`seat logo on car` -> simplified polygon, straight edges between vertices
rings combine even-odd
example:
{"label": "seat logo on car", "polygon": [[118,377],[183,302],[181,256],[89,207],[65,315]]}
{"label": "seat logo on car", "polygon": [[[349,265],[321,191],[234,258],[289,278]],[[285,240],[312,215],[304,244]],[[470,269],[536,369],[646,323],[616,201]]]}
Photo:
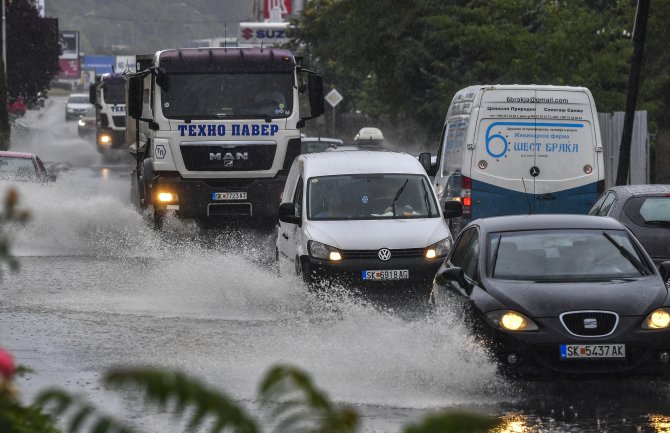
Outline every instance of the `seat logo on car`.
{"label": "seat logo on car", "polygon": [[390,250],[386,248],[383,248],[378,251],[378,256],[380,260],[384,261],[388,261],[391,257],[391,252]]}
{"label": "seat logo on car", "polygon": [[585,330],[586,329],[597,329],[598,326],[596,318],[585,318],[583,322]]}

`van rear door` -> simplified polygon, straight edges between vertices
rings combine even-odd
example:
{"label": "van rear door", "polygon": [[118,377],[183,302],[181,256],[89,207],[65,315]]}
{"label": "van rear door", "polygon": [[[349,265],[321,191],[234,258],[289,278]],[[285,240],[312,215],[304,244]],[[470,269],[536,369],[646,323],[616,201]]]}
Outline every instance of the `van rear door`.
{"label": "van rear door", "polygon": [[595,149],[596,137],[594,129],[591,97],[584,91],[533,89],[491,89],[484,89],[480,106],[477,133],[471,169],[472,181],[473,218],[486,216],[531,213],[586,213],[594,198],[599,169]]}

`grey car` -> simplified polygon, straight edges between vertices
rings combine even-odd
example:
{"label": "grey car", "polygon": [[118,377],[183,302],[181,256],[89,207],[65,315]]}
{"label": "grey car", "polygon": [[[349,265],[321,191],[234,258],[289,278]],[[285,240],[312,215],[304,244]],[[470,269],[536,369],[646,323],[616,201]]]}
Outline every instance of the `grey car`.
{"label": "grey car", "polygon": [[670,185],[628,185],[613,187],[604,192],[589,211],[589,215],[607,216],[619,221],[631,231],[637,238],[649,254],[656,265],[664,261],[670,260]]}

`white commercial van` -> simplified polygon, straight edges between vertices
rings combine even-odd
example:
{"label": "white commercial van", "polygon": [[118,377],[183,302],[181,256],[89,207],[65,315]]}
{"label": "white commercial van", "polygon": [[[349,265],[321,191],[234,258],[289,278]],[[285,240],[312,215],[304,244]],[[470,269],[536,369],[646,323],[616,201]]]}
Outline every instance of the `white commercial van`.
{"label": "white commercial van", "polygon": [[[433,167],[435,189],[441,201],[458,200],[462,202],[464,222],[478,218],[503,215],[537,213],[563,213],[586,214],[604,187],[603,151],[594,99],[587,88],[543,85],[477,85],[460,90],[453,98],[444,125],[438,152],[437,165]],[[422,155],[422,163],[426,163],[428,155]]]}
{"label": "white commercial van", "polygon": [[401,289],[424,288],[427,295],[434,275],[451,247],[452,238],[444,218],[461,216],[461,204],[450,201],[448,210],[442,211],[425,170],[415,157],[404,153],[376,151],[339,151],[299,155],[293,163],[286,182],[279,211],[280,224],[277,239],[277,250],[281,273],[295,272],[311,284],[332,277],[369,288],[383,286],[395,282]]}

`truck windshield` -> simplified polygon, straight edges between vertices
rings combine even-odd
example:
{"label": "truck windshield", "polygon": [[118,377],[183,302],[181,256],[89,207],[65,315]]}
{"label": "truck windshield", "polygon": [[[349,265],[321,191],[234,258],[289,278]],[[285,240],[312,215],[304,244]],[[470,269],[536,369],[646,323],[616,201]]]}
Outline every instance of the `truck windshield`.
{"label": "truck windshield", "polygon": [[366,174],[362,175],[344,175],[313,177],[308,180],[308,196],[309,220],[360,220],[397,219],[437,217],[440,215],[430,185],[425,176],[410,174]]}
{"label": "truck windshield", "polygon": [[125,83],[122,81],[112,81],[106,83],[103,88],[103,98],[105,103],[110,104],[125,104]]}
{"label": "truck windshield", "polygon": [[170,74],[168,90],[162,89],[162,109],[165,117],[181,119],[232,118],[284,118],[290,116],[293,110],[293,99],[294,77],[292,73],[238,73],[234,74]]}

